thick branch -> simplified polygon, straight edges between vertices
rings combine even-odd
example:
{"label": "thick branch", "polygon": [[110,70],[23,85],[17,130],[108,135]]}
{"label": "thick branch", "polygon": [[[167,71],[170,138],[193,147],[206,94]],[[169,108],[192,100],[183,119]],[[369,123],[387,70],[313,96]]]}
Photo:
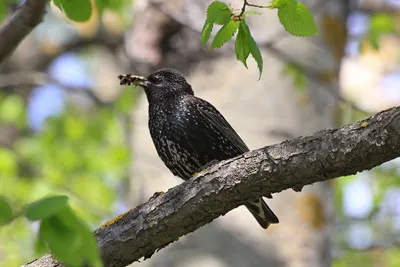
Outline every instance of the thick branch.
{"label": "thick branch", "polygon": [[[298,138],[252,151],[230,160],[224,161],[210,168],[201,175],[171,189],[167,193],[154,198],[99,228],[95,232],[105,265],[115,267],[125,266],[144,257],[149,257],[157,250],[208,223],[249,200],[291,188],[297,191],[306,185],[367,170],[400,156],[400,107],[384,111],[364,121],[336,129],[324,130],[309,136]],[[33,267],[56,266],[48,255],[27,265]]]}
{"label": "thick branch", "polygon": [[35,27],[42,21],[45,11],[46,6],[50,0],[25,0],[18,9],[14,12],[12,16],[7,19],[0,29],[0,64],[13,52],[18,45],[32,30]]}

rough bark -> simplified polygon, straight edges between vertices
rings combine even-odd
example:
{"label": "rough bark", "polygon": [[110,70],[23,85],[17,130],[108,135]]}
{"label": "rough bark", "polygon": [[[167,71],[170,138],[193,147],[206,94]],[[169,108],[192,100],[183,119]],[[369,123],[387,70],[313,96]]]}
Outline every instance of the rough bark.
{"label": "rough bark", "polygon": [[12,16],[7,19],[0,29],[0,65],[16,48],[21,41],[42,21],[45,11],[46,6],[50,0],[25,0]]}
{"label": "rough bark", "polygon": [[[368,170],[385,162],[400,156],[400,106],[377,114],[363,121],[336,129],[323,130],[311,135],[294,139],[248,152],[231,160],[224,161],[208,169],[204,173],[177,186],[139,206],[114,220],[107,223],[95,231],[105,266],[120,267],[125,266],[144,257],[149,257],[156,251],[204,225],[251,199],[276,193],[291,188],[298,192],[303,186],[337,177],[354,174],[361,171]],[[47,256],[25,265],[27,267],[39,267],[61,266]]]}

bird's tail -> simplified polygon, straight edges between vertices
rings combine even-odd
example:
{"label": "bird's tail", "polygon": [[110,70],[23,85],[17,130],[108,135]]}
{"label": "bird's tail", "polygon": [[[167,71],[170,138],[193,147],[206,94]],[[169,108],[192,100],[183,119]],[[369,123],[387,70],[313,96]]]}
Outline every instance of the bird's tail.
{"label": "bird's tail", "polygon": [[277,217],[264,201],[262,198],[258,198],[260,199],[254,201],[248,202],[245,205],[255,218],[262,228],[266,229],[268,228],[270,224],[274,224],[279,223],[279,219]]}

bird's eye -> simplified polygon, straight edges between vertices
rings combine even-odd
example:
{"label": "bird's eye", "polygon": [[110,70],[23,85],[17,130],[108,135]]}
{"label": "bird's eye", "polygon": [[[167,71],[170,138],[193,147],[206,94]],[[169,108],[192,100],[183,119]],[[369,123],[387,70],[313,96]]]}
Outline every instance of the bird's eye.
{"label": "bird's eye", "polygon": [[148,79],[150,82],[155,84],[160,83],[162,82],[162,78],[159,76],[150,76]]}

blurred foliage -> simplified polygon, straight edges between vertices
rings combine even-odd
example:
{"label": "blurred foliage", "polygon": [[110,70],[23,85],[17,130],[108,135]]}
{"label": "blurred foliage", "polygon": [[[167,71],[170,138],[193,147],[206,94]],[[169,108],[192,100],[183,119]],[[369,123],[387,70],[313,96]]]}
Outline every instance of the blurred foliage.
{"label": "blurred foliage", "polygon": [[378,13],[373,15],[370,19],[369,29],[368,34],[368,38],[371,44],[374,49],[379,49],[380,45],[379,40],[380,42],[380,37],[385,34],[387,34],[394,33],[396,29],[396,24],[393,15],[385,13]]}
{"label": "blurred foliage", "polygon": [[[25,106],[20,96],[15,94],[0,94],[0,125],[15,125],[25,135],[21,136],[13,143],[11,148],[0,147],[0,206],[5,208],[7,204],[11,205],[13,211],[22,211],[29,204],[48,195],[61,194],[69,196],[72,209],[93,229],[106,217],[112,216],[123,181],[127,179],[127,174],[130,158],[129,149],[126,143],[126,130],[121,118],[127,116],[133,105],[135,97],[134,90],[123,90],[119,97],[111,107],[90,107],[86,109],[69,104],[61,115],[47,119],[40,131],[36,133],[31,133],[27,126]],[[0,250],[1,259],[0,266],[18,266],[34,258],[34,247],[38,228],[27,220],[22,218],[0,228],[0,240],[9,240],[10,242],[2,243]],[[60,222],[56,217],[49,217],[36,209],[26,216],[31,219],[46,219],[41,222],[40,237],[50,239],[55,223],[62,234],[66,228],[72,230],[67,226],[61,227]],[[2,208],[0,221],[7,221],[10,217],[10,212]],[[58,207],[55,202],[47,203],[54,208],[45,208],[48,214]],[[53,241],[51,247],[60,250]],[[42,251],[39,243],[35,247]],[[90,238],[90,234],[85,240],[86,244]]]}
{"label": "blurred foliage", "polygon": [[283,68],[282,72],[284,76],[289,77],[293,79],[293,85],[295,89],[299,92],[303,92],[307,85],[307,78],[304,71],[300,65],[292,63],[287,62]]}
{"label": "blurred foliage", "polygon": [[334,261],[333,267],[348,267],[352,266],[357,267],[357,266],[368,267],[396,267],[400,266],[400,248],[390,248],[386,250],[378,249],[372,249],[368,251],[359,251],[349,250],[345,252],[339,260]]}

